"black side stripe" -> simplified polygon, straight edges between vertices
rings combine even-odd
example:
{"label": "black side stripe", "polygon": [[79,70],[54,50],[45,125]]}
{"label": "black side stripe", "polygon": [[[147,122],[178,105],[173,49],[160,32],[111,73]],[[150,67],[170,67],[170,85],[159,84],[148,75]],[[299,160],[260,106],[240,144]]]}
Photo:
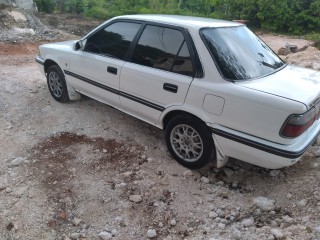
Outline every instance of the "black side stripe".
{"label": "black side stripe", "polygon": [[97,82],[87,78],[71,72],[66,70],[64,70],[64,73],[67,75],[71,76],[88,83],[105,90],[113,93],[134,101],[142,104],[149,107],[162,112],[163,110],[164,112],[165,108],[161,106],[145,100],[127,93],[123,92],[113,88],[109,87]]}
{"label": "black side stripe", "polygon": [[104,85],[89,79],[79,75],[66,70],[64,70],[65,74],[71,76],[88,83],[100,88],[101,88],[108,91],[119,95],[120,93],[120,91],[110,87]]}
{"label": "black side stripe", "polygon": [[304,153],[308,148],[314,141],[311,141],[310,144],[300,151],[289,151],[280,149],[270,146],[257,142],[238,136],[221,130],[212,128],[212,133],[220,136],[240,143],[266,152],[269,153],[286,158],[293,159],[298,158],[304,154]]}
{"label": "black side stripe", "polygon": [[162,112],[163,110],[164,112],[165,108],[159,105],[157,105],[151,102],[146,101],[142,99],[126,93],[121,91],[120,90],[120,95],[124,97],[134,101],[142,104],[149,107],[157,110]]}

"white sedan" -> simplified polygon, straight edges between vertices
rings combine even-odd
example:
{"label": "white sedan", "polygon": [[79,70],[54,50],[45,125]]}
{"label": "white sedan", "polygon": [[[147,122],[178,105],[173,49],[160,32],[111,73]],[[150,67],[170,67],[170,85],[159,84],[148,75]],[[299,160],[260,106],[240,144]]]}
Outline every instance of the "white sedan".
{"label": "white sedan", "polygon": [[165,15],[133,15],[116,17],[104,23],[79,40],[41,45],[39,55],[36,60],[47,79],[49,90],[53,98],[60,102],[80,99],[80,93],[105,103],[164,130],[167,147],[174,158],[183,165],[189,168],[200,168],[213,160],[217,167],[221,167],[232,157],[260,166],[274,169],[288,166],[297,162],[320,133],[320,72],[286,65],[263,41],[256,36],[243,24],[232,22],[202,18]]}

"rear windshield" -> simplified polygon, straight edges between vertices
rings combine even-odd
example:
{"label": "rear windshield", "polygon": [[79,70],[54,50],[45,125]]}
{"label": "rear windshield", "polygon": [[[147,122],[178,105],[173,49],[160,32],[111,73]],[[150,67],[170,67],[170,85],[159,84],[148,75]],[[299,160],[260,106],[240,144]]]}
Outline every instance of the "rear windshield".
{"label": "rear windshield", "polygon": [[281,68],[285,65],[283,61],[261,40],[246,27],[244,26],[239,26],[237,27],[213,28],[205,28],[200,30],[201,35],[211,55],[214,59],[222,75],[229,80],[243,80],[262,77],[263,76],[271,74]]}

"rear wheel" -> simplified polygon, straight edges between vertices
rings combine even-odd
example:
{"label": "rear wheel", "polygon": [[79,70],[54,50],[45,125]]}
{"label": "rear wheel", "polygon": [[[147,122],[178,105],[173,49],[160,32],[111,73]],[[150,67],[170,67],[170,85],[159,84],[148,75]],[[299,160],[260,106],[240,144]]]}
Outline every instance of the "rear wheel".
{"label": "rear wheel", "polygon": [[60,102],[68,102],[69,98],[66,84],[63,72],[62,71],[57,65],[53,65],[48,68],[47,73],[47,82],[49,90],[51,94],[54,99]]}
{"label": "rear wheel", "polygon": [[190,115],[186,114],[182,114],[177,116],[170,120],[166,127],[165,132],[165,138],[167,146],[170,152],[177,161],[184,166],[188,168],[195,169],[203,167],[208,164],[212,160],[214,160],[215,152],[214,144],[211,133],[206,124],[194,117]]}

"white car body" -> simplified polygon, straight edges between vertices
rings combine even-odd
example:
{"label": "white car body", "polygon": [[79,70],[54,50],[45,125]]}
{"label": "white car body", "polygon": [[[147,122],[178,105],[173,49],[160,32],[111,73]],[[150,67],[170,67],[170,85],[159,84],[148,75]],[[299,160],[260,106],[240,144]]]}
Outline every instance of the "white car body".
{"label": "white car body", "polygon": [[[178,27],[185,30],[193,43],[203,71],[203,75],[187,76],[134,63],[130,61],[89,53],[77,48],[78,41],[71,41],[59,43],[51,43],[40,46],[40,54],[36,59],[42,72],[46,75],[46,71],[51,64],[56,64],[63,71],[68,91],[69,100],[75,100],[80,98],[80,93],[105,103],[157,127],[163,129],[170,117],[182,112],[192,115],[204,122],[212,133],[213,142],[211,147],[215,149],[217,167],[222,167],[230,156],[262,167],[274,169],[291,165],[297,162],[319,134],[320,130],[319,110],[320,102],[320,73],[315,71],[291,66],[284,66],[271,74],[264,76],[243,81],[227,81],[216,64],[201,36],[200,29],[209,28],[225,28],[242,26],[238,23],[200,18],[159,15],[135,15],[114,18],[101,25],[105,26],[116,21],[130,21],[167,26]],[[291,138],[281,136],[280,133],[287,119],[294,114],[302,115],[311,109],[315,107],[317,116],[312,125],[299,136]],[[81,40],[81,44],[85,45],[88,38],[98,30],[100,26]],[[168,82],[167,90],[163,90]],[[170,91],[170,87],[177,88]]]}

